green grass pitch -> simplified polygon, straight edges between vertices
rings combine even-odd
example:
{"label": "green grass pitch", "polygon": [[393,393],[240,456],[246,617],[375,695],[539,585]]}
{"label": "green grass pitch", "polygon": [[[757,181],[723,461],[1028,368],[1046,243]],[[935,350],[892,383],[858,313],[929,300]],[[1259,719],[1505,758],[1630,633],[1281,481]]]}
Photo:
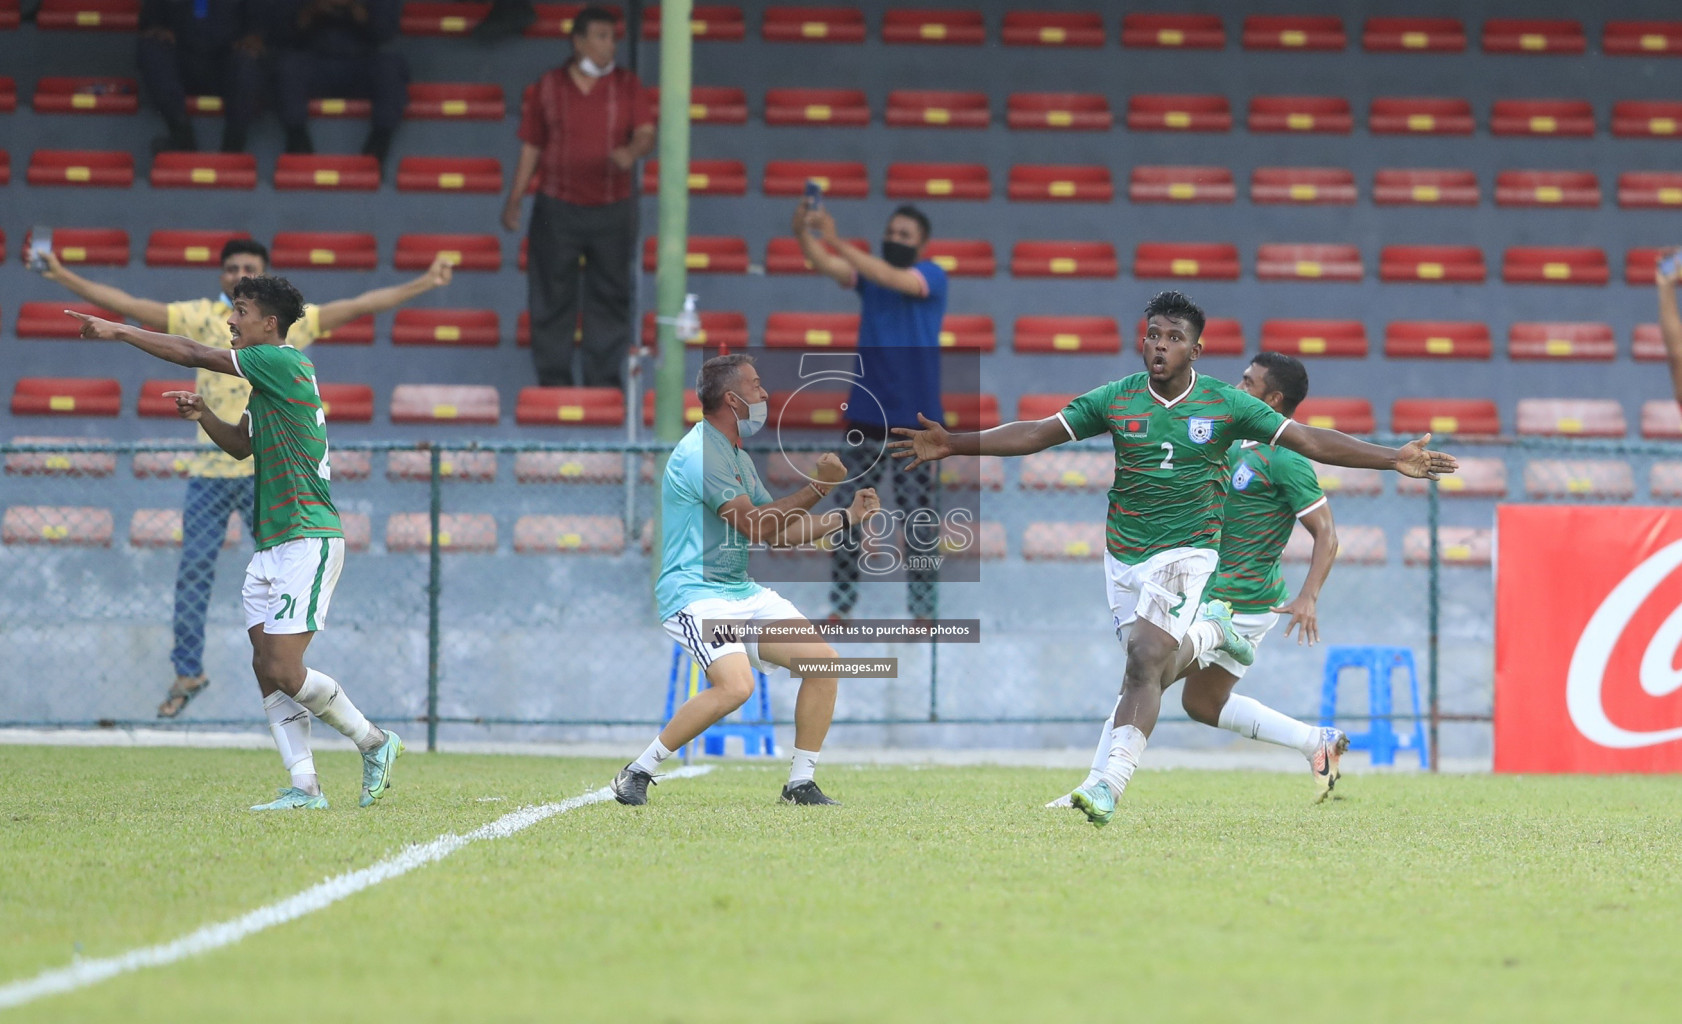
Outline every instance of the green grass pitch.
{"label": "green grass pitch", "polygon": [[[844,808],[790,808],[775,803],[783,769],[727,763],[708,775],[655,786],[646,809],[596,803],[549,819],[506,839],[486,841],[224,949],[0,1012],[15,1021],[592,1021],[615,1022],[1473,1020],[1506,1021],[1675,1020],[1682,940],[1682,791],[1671,778],[1346,775],[1336,802],[1314,807],[1308,775],[1142,770],[1111,827],[1095,830],[1074,812],[1041,809],[1079,773],[1015,768],[820,768],[820,780]],[[604,785],[617,764],[544,758],[409,754],[386,801],[367,811],[355,807],[357,766],[351,754],[318,754],[332,810],[257,816],[243,808],[268,796],[279,776],[272,751],[0,747],[0,986],[85,957],[109,957],[250,911],[444,833],[464,833],[522,805],[555,801]]]}

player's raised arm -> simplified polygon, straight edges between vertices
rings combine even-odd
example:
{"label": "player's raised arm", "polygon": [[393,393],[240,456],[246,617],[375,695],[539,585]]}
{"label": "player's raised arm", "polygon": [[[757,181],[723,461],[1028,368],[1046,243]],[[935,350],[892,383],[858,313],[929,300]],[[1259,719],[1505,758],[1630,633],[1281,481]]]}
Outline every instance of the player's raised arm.
{"label": "player's raised arm", "polygon": [[180,336],[158,333],[65,309],[66,314],[81,322],[80,336],[84,339],[122,341],[159,358],[182,366],[207,369],[231,375],[239,375],[230,350],[214,349]]}
{"label": "player's raised arm", "polygon": [[322,331],[331,331],[365,315],[383,312],[404,304],[426,292],[449,284],[453,276],[454,258],[441,253],[436,256],[426,272],[404,284],[370,290],[354,297],[326,303],[320,307],[318,316]]}
{"label": "player's raised arm", "polygon": [[1428,449],[1429,433],[1399,448],[1392,448],[1363,441],[1335,430],[1312,427],[1296,421],[1287,421],[1275,443],[1322,463],[1352,468],[1366,468],[1395,471],[1409,477],[1435,479],[1456,472],[1458,461],[1448,454]]}
{"label": "player's raised arm", "polygon": [[229,423],[220,419],[200,395],[189,391],[169,391],[163,393],[163,397],[172,399],[176,402],[178,414],[186,420],[198,423],[215,444],[233,458],[242,460],[251,457],[250,429],[245,422],[248,413],[242,415],[236,423]]}
{"label": "player's raised arm", "polygon": [[892,433],[906,439],[890,442],[887,447],[894,458],[911,459],[906,470],[955,455],[982,455],[1019,456],[1037,453],[1074,438],[1059,416],[1031,421],[1015,421],[982,431],[953,433],[919,413],[922,429],[894,428]]}

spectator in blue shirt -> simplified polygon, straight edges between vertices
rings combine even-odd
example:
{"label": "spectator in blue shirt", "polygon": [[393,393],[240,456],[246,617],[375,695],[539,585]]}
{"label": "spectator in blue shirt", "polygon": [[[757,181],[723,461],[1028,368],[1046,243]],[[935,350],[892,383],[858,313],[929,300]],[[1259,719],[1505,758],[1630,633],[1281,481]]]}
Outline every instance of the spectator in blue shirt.
{"label": "spectator in blue shirt", "polygon": [[[940,516],[936,474],[927,464],[907,472],[904,460],[889,459],[884,451],[888,431],[895,427],[919,427],[918,414],[941,421],[940,332],[947,302],[947,274],[937,263],[924,257],[931,227],[927,216],[909,204],[895,209],[888,219],[878,257],[839,238],[832,215],[804,199],[795,213],[792,229],[806,259],[816,271],[859,293],[861,313],[858,349],[863,372],[849,395],[840,453],[849,475],[839,489],[841,502],[850,501],[853,488],[870,487],[882,494],[884,476],[891,478],[895,506],[908,518],[921,508],[926,515]],[[934,619],[937,572],[930,557],[938,554],[938,529],[905,530],[909,612],[918,619]],[[857,529],[833,550],[831,619],[846,619],[856,602],[860,567],[859,534]]]}

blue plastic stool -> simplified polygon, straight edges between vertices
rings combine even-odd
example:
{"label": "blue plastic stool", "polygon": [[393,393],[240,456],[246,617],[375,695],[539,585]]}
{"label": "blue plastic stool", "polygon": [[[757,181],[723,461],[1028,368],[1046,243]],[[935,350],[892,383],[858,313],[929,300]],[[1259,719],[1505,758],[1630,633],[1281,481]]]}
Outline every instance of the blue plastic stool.
{"label": "blue plastic stool", "polygon": [[[1328,648],[1324,670],[1320,722],[1323,727],[1333,725],[1336,714],[1338,677],[1342,669],[1362,669],[1368,673],[1370,727],[1364,732],[1348,732],[1351,749],[1368,750],[1373,765],[1392,765],[1397,750],[1417,750],[1421,768],[1428,765],[1425,731],[1421,713],[1416,667],[1411,649],[1385,646],[1333,646]],[[1392,723],[1392,672],[1399,668],[1406,668],[1410,688],[1413,726],[1410,733],[1398,734]]]}
{"label": "blue plastic stool", "polygon": [[[737,736],[742,737],[744,754],[776,756],[774,729],[769,702],[767,679],[763,672],[755,668],[754,672],[758,701],[758,714],[749,718],[745,709],[753,703],[751,698],[736,721],[721,721],[708,728],[701,736],[702,749],[707,756],[723,756],[726,737]],[[672,663],[665,705],[665,718],[669,721],[678,705],[679,679],[683,680],[684,699],[695,696],[704,685],[711,686],[681,643],[674,642]],[[684,760],[688,759],[690,752],[687,744],[677,751]]]}

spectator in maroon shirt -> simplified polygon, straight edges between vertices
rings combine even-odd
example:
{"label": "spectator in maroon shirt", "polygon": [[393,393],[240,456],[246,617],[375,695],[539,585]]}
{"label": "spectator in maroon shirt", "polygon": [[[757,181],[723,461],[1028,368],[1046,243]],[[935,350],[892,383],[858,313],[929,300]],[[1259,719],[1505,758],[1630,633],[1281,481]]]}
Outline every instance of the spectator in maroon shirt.
{"label": "spectator in maroon shirt", "polygon": [[573,364],[581,278],[583,287],[581,385],[623,387],[624,360],[631,340],[631,267],[635,237],[633,165],[654,148],[654,113],[646,91],[632,72],[615,66],[615,21],[608,11],[592,5],[575,15],[571,35],[574,57],[525,89],[520,130],[521,154],[501,220],[508,231],[518,230],[522,200],[535,174],[538,185],[528,232],[528,299],[533,357],[540,386],[574,386]]}

